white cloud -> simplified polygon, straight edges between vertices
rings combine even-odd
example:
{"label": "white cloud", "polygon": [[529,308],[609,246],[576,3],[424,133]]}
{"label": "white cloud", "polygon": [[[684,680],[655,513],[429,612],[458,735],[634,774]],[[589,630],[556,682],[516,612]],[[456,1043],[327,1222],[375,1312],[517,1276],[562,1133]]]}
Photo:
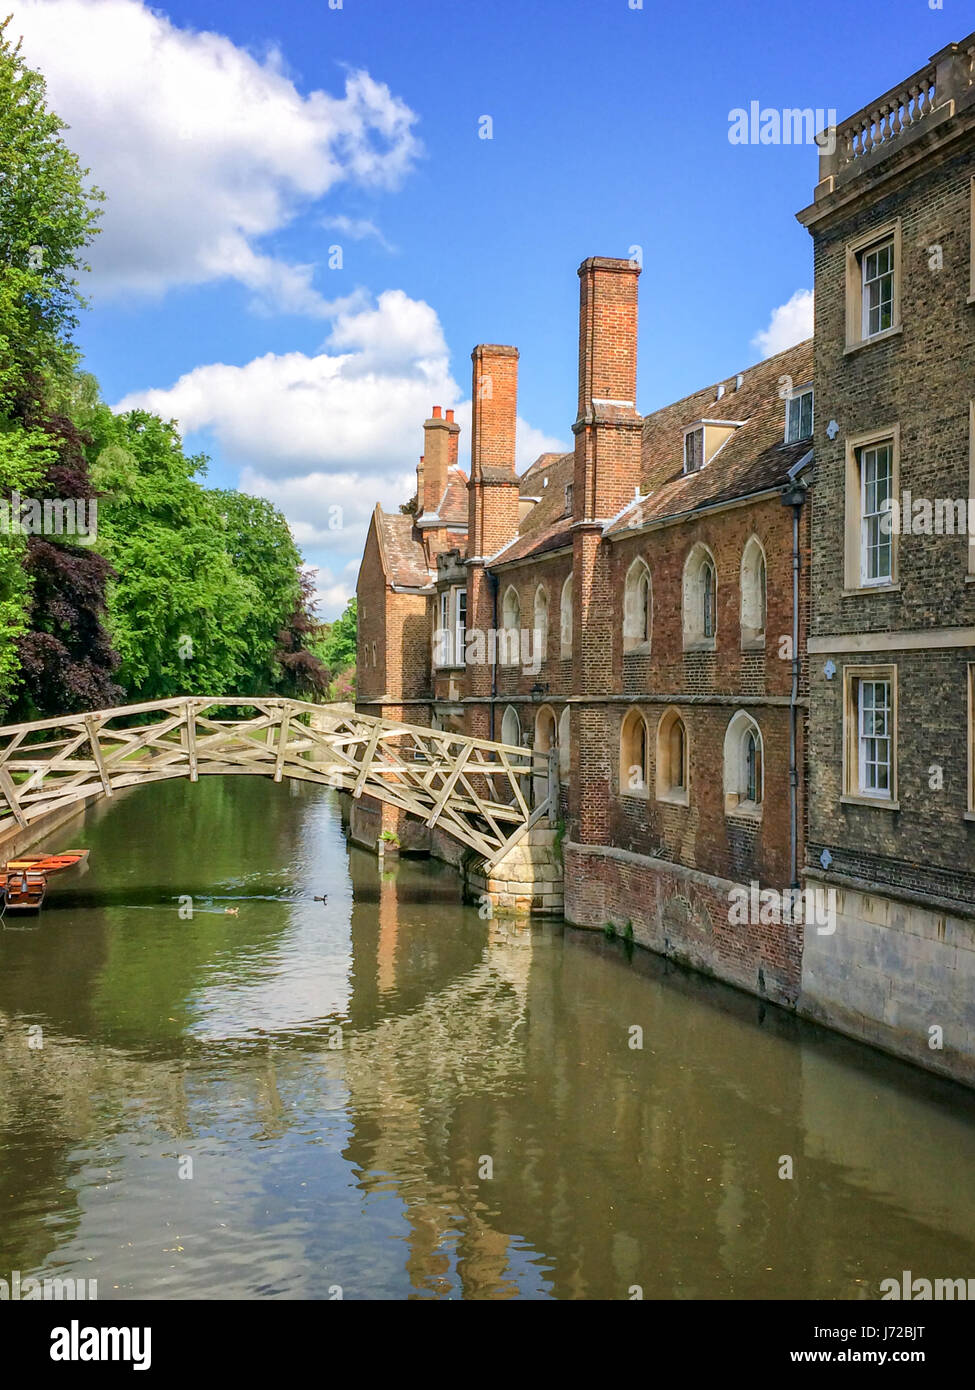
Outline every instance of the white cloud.
{"label": "white cloud", "polygon": [[232,278],[252,290],[264,306],[325,316],[335,309],[312,285],[312,266],[290,265],[260,251],[261,239],[277,232],[343,180],[381,189],[396,187],[421,151],[413,132],[415,113],[364,70],[349,73],[339,97],[317,89],[303,96],[286,73],[279,52],[257,58],[220,34],[181,29],[138,0],[19,0],[12,28],[23,35],[25,57],[47,77],[50,105],[70,124],[69,142],[107,197],[100,235],[91,251],[96,290],[104,295],[161,294],[171,287]]}
{"label": "white cloud", "polygon": [[183,432],[211,431],[228,460],[276,479],[319,470],[382,476],[401,471],[422,450],[421,425],[435,402],[449,408],[462,393],[449,372],[447,349],[437,315],[430,306],[396,289],[382,293],[374,306],[362,307],[362,300],[337,316],[325,350],[313,356],[299,352],[264,355],[238,367],[219,363],[200,366],[185,374],[170,388],[129,393],[116,407],[119,411],[139,406],[179,420]]}
{"label": "white cloud", "polygon": [[329,621],[339,616],[354,593],[359,561],[356,559],[346,564],[338,576],[328,566],[320,566],[310,570],[315,585],[312,603],[317,617],[323,621]]}
{"label": "white cloud", "polygon": [[772,312],[768,327],[758,332],[750,344],[759,351],[763,358],[770,357],[812,336],[814,320],[814,296],[811,290],[801,289],[796,291],[786,303],[775,308]]}
{"label": "white cloud", "polygon": [[[435,404],[454,409],[461,428],[460,465],[469,467],[471,405],[450,373],[448,352],[439,319],[430,305],[392,289],[381,294],[375,304],[358,301],[337,315],[333,330],[320,354],[267,354],[238,367],[220,363],[197,366],[169,388],[130,393],[114,407],[119,411],[140,407],[178,421],[182,432],[212,435],[227,466],[238,468],[240,489],[269,499],[285,513],[301,551],[317,561],[327,554],[334,563],[361,555],[369,519],[377,502],[392,512],[415,491],[415,466],[423,449],[422,424]],[[541,453],[569,447],[519,418],[516,466],[522,470]],[[332,609],[340,596],[336,585],[354,586],[354,574],[323,583]]]}
{"label": "white cloud", "polygon": [[356,219],[341,214],[322,219],[321,226],[327,230],[333,230],[355,241],[374,239],[386,250],[391,252],[395,250],[378,227],[368,219]]}
{"label": "white cloud", "polygon": [[[267,483],[327,476],[340,488],[342,478],[369,479],[369,495],[375,502],[380,487],[399,486],[422,452],[422,424],[433,404],[456,408],[465,449],[469,450],[470,401],[460,402],[461,389],[450,373],[448,351],[437,314],[429,305],[398,290],[388,290],[372,305],[359,300],[338,315],[323,351],[314,355],[298,352],[264,355],[238,367],[220,363],[201,365],[179,378],[171,388],[131,392],[114,407],[119,411],[140,407],[179,421],[183,433],[211,432],[226,459]],[[516,465],[524,469],[540,452],[568,447],[520,419]]]}

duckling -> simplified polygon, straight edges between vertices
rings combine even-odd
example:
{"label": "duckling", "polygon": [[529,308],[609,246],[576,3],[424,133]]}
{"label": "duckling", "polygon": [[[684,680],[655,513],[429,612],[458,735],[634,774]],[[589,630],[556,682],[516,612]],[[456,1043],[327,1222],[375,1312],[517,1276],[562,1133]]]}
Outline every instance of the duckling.
{"label": "duckling", "polygon": [[313,900],[319,902],[326,903],[328,899],[328,894],[324,895],[316,895]]}
{"label": "duckling", "polygon": [[239,916],[239,908],[235,908],[227,907],[225,910],[225,915]]}

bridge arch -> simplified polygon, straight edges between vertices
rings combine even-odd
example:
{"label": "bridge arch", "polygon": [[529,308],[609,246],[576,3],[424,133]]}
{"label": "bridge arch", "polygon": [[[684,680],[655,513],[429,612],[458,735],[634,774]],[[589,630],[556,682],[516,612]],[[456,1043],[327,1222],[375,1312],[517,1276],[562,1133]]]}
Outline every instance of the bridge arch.
{"label": "bridge arch", "polygon": [[219,697],[183,697],[0,727],[0,842],[53,813],[96,797],[110,797],[129,787],[162,780],[220,775],[247,775],[314,782],[360,797],[365,794],[398,807],[475,849],[490,866],[502,858],[548,809],[546,802],[532,806],[533,753],[531,749],[361,714],[347,708],[274,697]]}

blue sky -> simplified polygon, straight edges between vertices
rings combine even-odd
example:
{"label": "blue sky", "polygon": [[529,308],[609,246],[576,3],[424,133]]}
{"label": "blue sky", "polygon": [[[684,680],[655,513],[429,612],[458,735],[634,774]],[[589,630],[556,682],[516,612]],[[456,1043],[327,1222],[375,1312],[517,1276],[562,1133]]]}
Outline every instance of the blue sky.
{"label": "blue sky", "polygon": [[[841,0],[673,4],[632,0],[345,0],[335,9],[325,0],[178,0],[149,9],[138,0],[11,0],[28,59],[47,75],[51,103],[72,126],[68,137],[108,196],[79,342],[110,403],[143,403],[182,422],[188,446],[211,454],[211,482],[254,490],[282,505],[309,562],[318,567],[322,617],[334,616],[353,589],[366,520],[377,500],[390,510],[409,494],[430,406],[457,406],[465,465],[471,349],[478,341],[513,342],[521,349],[519,464],[570,440],[575,401],[578,265],[585,256],[643,254],[638,407],[646,412],[736,371],[810,331],[811,242],[793,214],[811,200],[818,158],[814,147],[730,144],[729,114],[734,108],[833,107],[841,120],[975,27],[975,9],[952,0],[887,0],[868,23]],[[477,137],[482,116],[492,117],[493,139]]]}

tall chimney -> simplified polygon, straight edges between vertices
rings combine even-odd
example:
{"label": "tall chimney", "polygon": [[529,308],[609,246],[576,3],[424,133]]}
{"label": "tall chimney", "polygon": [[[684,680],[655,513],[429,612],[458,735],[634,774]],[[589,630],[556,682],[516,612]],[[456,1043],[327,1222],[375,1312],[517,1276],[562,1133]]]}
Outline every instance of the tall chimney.
{"label": "tall chimney", "polygon": [[508,346],[481,344],[473,350],[471,463],[468,534],[471,557],[488,557],[516,535],[518,526],[518,483],[515,467],[517,401],[518,349]]}
{"label": "tall chimney", "polygon": [[[518,534],[519,485],[515,469],[517,400],[518,348],[483,343],[473,350],[471,458],[471,470],[469,483],[467,617],[468,629],[488,632],[496,627],[494,584],[484,562]],[[483,698],[484,703],[468,707],[468,731],[476,737],[493,737],[498,734],[491,697],[492,671],[488,661],[467,665],[468,695]]]}
{"label": "tall chimney", "polygon": [[454,417],[454,410],[449,408],[446,412],[446,419],[449,425],[455,426],[449,437],[448,468],[456,467],[458,463],[459,441],[460,426],[455,424]]}
{"label": "tall chimney", "polygon": [[431,418],[424,423],[425,438],[422,505],[419,515],[426,515],[437,512],[446,489],[449,448],[449,427],[440,406],[433,406]]}
{"label": "tall chimney", "polygon": [[424,423],[425,441],[425,451],[423,459],[423,487],[422,494],[418,489],[419,515],[438,512],[447,483],[448,468],[456,463],[458,448],[457,443],[460,427],[454,420],[454,410],[448,410],[445,417],[441,406],[433,406],[431,418]]}
{"label": "tall chimney", "polygon": [[573,498],[575,520],[608,520],[631,500],[640,481],[642,421],[635,408],[637,340],[637,285],[640,269],[627,259],[592,257],[580,265],[579,397],[577,422],[573,427],[576,438]]}
{"label": "tall chimney", "polygon": [[419,515],[422,509],[423,504],[424,472],[424,462],[425,456],[421,455],[416,469],[417,483],[417,488],[416,495],[417,505],[416,514]]}
{"label": "tall chimney", "polygon": [[613,659],[618,637],[617,601],[609,547],[602,537],[602,525],[632,500],[641,476],[642,421],[636,409],[637,285],[639,269],[628,260],[594,257],[580,265],[579,393],[578,414],[574,427],[572,692],[585,698],[570,713],[571,766],[569,796],[570,837],[586,844],[609,844],[614,736],[606,710],[597,699],[614,685]]}

